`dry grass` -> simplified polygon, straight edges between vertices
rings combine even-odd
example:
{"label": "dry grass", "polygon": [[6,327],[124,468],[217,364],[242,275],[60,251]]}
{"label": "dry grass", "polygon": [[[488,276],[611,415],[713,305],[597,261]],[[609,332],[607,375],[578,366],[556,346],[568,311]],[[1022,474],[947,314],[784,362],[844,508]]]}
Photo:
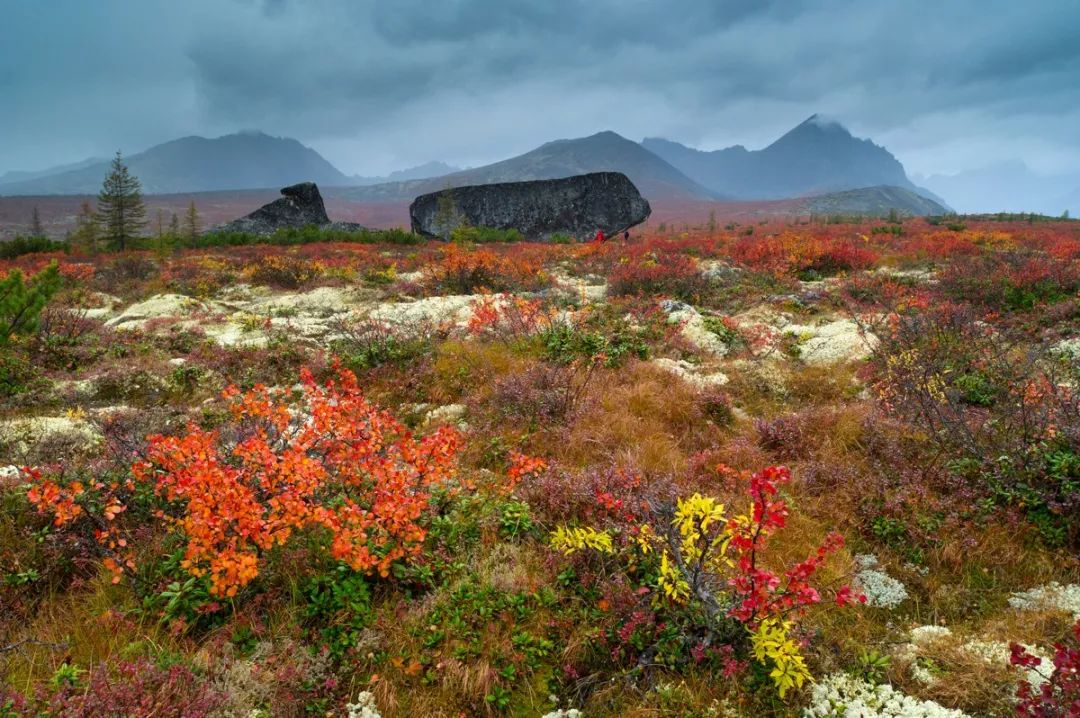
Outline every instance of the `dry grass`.
{"label": "dry grass", "polygon": [[936,702],[948,708],[960,709],[970,715],[998,718],[1015,715],[1015,708],[1011,701],[1018,673],[1004,660],[993,660],[973,649],[970,640],[956,635],[923,643],[919,650],[918,663],[936,678],[928,685],[913,678],[910,663],[899,661],[890,671],[890,677],[905,693]]}
{"label": "dry grass", "polygon": [[634,362],[619,370],[600,371],[591,386],[587,405],[572,425],[560,430],[548,431],[542,445],[535,446],[536,450],[566,465],[579,467],[608,464],[634,467],[648,475],[680,474],[686,469],[688,456],[713,444],[720,432],[707,422],[697,400],[697,393],[692,387],[663,371],[644,363]]}
{"label": "dry grass", "polygon": [[[508,448],[543,457],[572,479],[616,466],[642,473],[646,487],[673,484],[682,493],[698,491],[723,499],[732,514],[746,511],[745,486],[712,470],[719,462],[747,472],[786,462],[796,478],[782,489],[792,511],[787,526],[771,540],[764,563],[778,573],[811,555],[830,529],[842,530],[850,546],[827,560],[812,583],[823,588],[823,601],[799,622],[813,675],[860,669],[859,656],[870,649],[891,655],[917,624],[947,625],[954,637],[929,646],[921,657],[941,679],[925,686],[896,658],[887,676],[900,690],[981,716],[1011,715],[1012,670],[963,648],[973,640],[1049,645],[1067,633],[1072,617],[1053,611],[1015,611],[1008,606],[1009,593],[1055,582],[1080,582],[1080,563],[1042,545],[1024,521],[976,512],[969,499],[952,495],[938,467],[949,457],[927,457],[917,428],[881,419],[877,402],[862,392],[861,365],[811,367],[778,352],[766,359],[727,359],[721,363],[737,418],[725,427],[710,422],[699,390],[652,365],[631,360],[618,369],[596,368],[582,401],[570,415],[533,411],[546,395],[544,350],[537,338],[443,340],[424,356],[362,372],[366,394],[396,413],[400,404],[467,404],[462,474],[477,491],[475,502],[455,511],[479,511],[478,535],[429,558],[453,566],[441,587],[373,578],[372,618],[356,651],[332,671],[341,687],[327,691],[332,703],[371,689],[383,716],[496,716],[485,697],[498,685],[513,689],[511,715],[532,717],[550,711],[548,679],[563,677],[563,666],[597,666],[596,629],[611,629],[578,608],[592,598],[559,580],[567,564],[548,552],[541,533],[509,539],[500,532],[496,501],[506,500],[503,462]],[[140,619],[132,592],[103,575],[44,599],[36,616],[7,633],[64,645],[61,651],[33,644],[4,656],[4,680],[28,693],[66,661],[87,669],[104,661],[141,655],[178,657],[233,693],[235,711],[265,701],[273,678],[249,654],[231,653],[231,633],[246,621],[258,626],[258,638],[286,653],[309,649],[313,627],[304,616],[304,580],[311,574],[310,553],[300,550],[274,555],[259,587],[268,589],[215,630],[182,639],[171,639],[149,611]],[[791,716],[800,714],[800,695],[783,704],[766,688],[721,678],[713,669],[684,666],[633,677],[606,668],[586,691],[586,716]],[[536,602],[524,618],[501,609],[466,637],[454,634],[451,618],[436,616],[466,583],[527,596],[547,587],[556,592],[557,603]],[[851,582],[855,552],[873,552],[889,574],[905,583],[910,597],[897,609],[835,609],[831,590]],[[535,671],[506,680],[499,657],[514,653],[514,632],[558,636],[557,647]],[[21,498],[0,516],[0,558],[14,556],[29,567],[41,551],[16,517],[27,515]],[[168,377],[173,347],[147,334],[131,335],[137,367],[159,378]],[[188,395],[162,394],[170,410],[192,411],[218,389],[225,373],[206,360],[207,378]],[[648,319],[652,356],[702,356],[677,336],[660,339],[663,314]],[[602,332],[622,330],[622,314],[655,311],[659,296],[607,303]],[[538,249],[527,259],[538,266],[561,255],[586,259],[597,251],[618,254],[611,248]],[[265,354],[252,351],[227,364],[238,377],[266,375]],[[911,533],[899,539],[875,532],[877,516],[896,519]],[[774,425],[776,440],[762,439],[754,421],[792,417],[798,426]],[[326,354],[305,345],[294,360],[325,367]],[[160,547],[147,540],[140,548],[139,564],[159,559]],[[415,270],[439,252],[428,247],[406,263]],[[141,286],[142,295],[164,288],[159,278]],[[151,399],[120,393],[112,398],[141,404]],[[37,458],[68,453],[43,444]],[[567,266],[571,274],[608,270],[598,267]],[[450,634],[431,642],[434,621]],[[427,413],[417,409],[412,426]]]}
{"label": "dry grass", "polygon": [[1051,646],[1068,637],[1075,621],[1070,613],[1056,610],[1035,610],[1013,611],[1001,611],[989,618],[982,628],[983,634],[1004,641],[1012,640],[1031,645]]}
{"label": "dry grass", "polygon": [[751,417],[770,416],[785,410],[789,394],[788,385],[791,372],[780,362],[772,360],[732,361],[724,369],[730,380],[725,388],[731,396],[736,406]]}
{"label": "dry grass", "polygon": [[9,654],[5,672],[7,683],[28,692],[35,683],[48,680],[62,664],[67,663],[87,668],[117,656],[155,655],[182,649],[152,618],[139,616],[132,596],[126,587],[111,584],[111,575],[104,569],[83,589],[45,599],[36,615],[14,639],[30,638],[37,642]]}
{"label": "dry grass", "polygon": [[528,362],[505,344],[473,342],[450,340],[439,345],[435,351],[436,358],[433,369],[433,381],[430,389],[432,401],[440,403],[456,402],[466,395],[482,394],[496,378],[523,370]]}

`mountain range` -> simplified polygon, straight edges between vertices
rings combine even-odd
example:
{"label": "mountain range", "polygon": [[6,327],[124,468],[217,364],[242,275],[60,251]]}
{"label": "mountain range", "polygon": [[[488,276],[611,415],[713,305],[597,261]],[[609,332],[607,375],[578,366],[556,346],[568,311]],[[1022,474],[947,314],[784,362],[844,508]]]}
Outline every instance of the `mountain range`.
{"label": "mountain range", "polygon": [[365,186],[438,177],[462,171],[464,169],[439,161],[430,161],[420,165],[402,170],[394,171],[385,176],[352,176],[348,184],[358,186]]}
{"label": "mountain range", "polygon": [[[148,195],[279,187],[307,179],[318,183],[327,196],[362,202],[398,202],[451,186],[557,178],[597,171],[620,171],[627,175],[648,199],[704,202],[758,200],[801,197],[872,187],[889,187],[902,190],[876,194],[899,202],[911,193],[946,204],[932,193],[913,184],[898,159],[869,140],[855,138],[839,123],[814,115],[762,150],[748,150],[740,145],[717,151],[701,151],[667,139],[649,138],[638,144],[609,130],[578,139],[555,140],[518,156],[472,169],[459,169],[437,161],[381,177],[348,176],[314,150],[293,139],[273,137],[260,132],[248,131],[215,138],[184,137],[124,158]],[[0,195],[96,194],[108,168],[108,160],[87,160],[80,163],[34,172],[9,173],[0,177]],[[916,212],[920,203],[908,200],[898,209]]]}
{"label": "mountain range", "polygon": [[583,138],[552,141],[524,154],[495,163],[434,178],[339,190],[338,194],[349,199],[367,201],[392,201],[411,198],[447,187],[531,180],[553,179],[592,172],[617,171],[626,174],[646,198],[715,200],[720,198],[714,192],[692,180],[677,169],[639,144],[610,131],[605,131]]}
{"label": "mountain range", "polygon": [[[325,185],[347,184],[350,179],[314,150],[293,139],[272,137],[261,132],[247,131],[211,139],[195,136],[185,137],[155,146],[143,152],[124,157],[125,163],[140,180],[144,193],[153,194],[264,188],[275,188],[307,179]],[[50,174],[0,184],[0,195],[97,194],[108,171],[109,159],[95,162],[88,162]]]}
{"label": "mountain range", "polygon": [[87,158],[79,162],[61,165],[34,171],[10,171],[0,175],[0,185],[23,183],[40,178],[58,175],[106,163],[105,158]]}
{"label": "mountain range", "polygon": [[740,145],[712,151],[702,151],[663,138],[645,138],[642,145],[709,189],[721,195],[743,200],[774,199],[815,195],[874,186],[891,186],[900,187],[946,204],[930,192],[915,186],[909,179],[902,164],[888,151],[867,139],[856,138],[840,123],[815,114],[761,150],[748,150]]}

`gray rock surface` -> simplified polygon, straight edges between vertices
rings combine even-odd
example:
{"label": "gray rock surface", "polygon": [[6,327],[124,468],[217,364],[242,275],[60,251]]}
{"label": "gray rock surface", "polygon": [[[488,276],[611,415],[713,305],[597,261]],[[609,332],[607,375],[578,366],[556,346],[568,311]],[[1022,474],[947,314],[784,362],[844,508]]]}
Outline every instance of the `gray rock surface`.
{"label": "gray rock surface", "polygon": [[280,189],[283,196],[246,216],[215,228],[214,231],[227,232],[244,232],[261,235],[270,235],[282,228],[297,228],[311,225],[348,231],[356,231],[362,229],[361,225],[345,222],[331,222],[326,212],[323,200],[316,184],[312,182],[305,182]]}
{"label": "gray rock surface", "polygon": [[[644,221],[651,213],[650,206],[630,180],[620,172],[597,172],[559,179],[503,183],[459,187],[418,196],[409,207],[413,232],[431,236],[446,236],[448,230],[465,221],[474,226],[517,230],[528,239],[546,239],[559,232],[581,239],[591,238],[599,228],[609,235],[617,234]],[[445,194],[450,197],[452,207],[440,201]]]}

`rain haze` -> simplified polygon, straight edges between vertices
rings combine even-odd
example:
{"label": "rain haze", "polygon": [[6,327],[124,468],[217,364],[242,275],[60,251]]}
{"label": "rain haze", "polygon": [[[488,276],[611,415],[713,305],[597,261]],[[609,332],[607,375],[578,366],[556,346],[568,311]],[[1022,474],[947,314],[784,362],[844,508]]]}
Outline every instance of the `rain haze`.
{"label": "rain haze", "polygon": [[460,167],[481,165],[529,150],[546,141],[610,129],[634,140],[657,135],[703,149],[764,146],[811,114],[823,113],[890,150],[913,176],[950,174],[1018,160],[1042,176],[1075,173],[1080,161],[1080,3],[1070,0],[1030,2],[825,2],[547,0],[543,2],[382,0],[307,2],[300,0],[202,0],[159,2],[2,0],[4,22],[0,28],[0,138],[0,171],[35,169],[109,155],[119,148],[127,154],[185,135],[215,136],[248,128],[297,139],[314,148],[346,174],[376,175],[438,159]]}

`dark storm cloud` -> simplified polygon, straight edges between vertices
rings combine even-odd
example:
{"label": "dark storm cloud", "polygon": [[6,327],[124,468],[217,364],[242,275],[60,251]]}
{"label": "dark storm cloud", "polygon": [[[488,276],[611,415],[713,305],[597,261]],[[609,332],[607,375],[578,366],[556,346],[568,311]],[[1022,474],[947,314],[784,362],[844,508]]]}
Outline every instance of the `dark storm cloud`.
{"label": "dark storm cloud", "polygon": [[825,112],[885,145],[916,170],[948,171],[976,161],[1018,156],[1045,167],[1080,162],[1080,42],[1080,1],[1059,0],[1019,3],[996,0],[954,0],[948,3],[842,0],[797,1],[509,0],[190,0],[186,3],[103,0],[99,2],[0,0],[6,22],[0,29],[0,93],[17,111],[0,114],[0,170],[59,162],[122,147],[129,152],[185,133],[215,134],[249,127],[297,137],[318,148],[348,172],[375,173],[435,158],[477,164],[528,149],[545,140],[610,128],[634,138],[660,134],[711,148],[737,143],[759,146],[815,111]]}

